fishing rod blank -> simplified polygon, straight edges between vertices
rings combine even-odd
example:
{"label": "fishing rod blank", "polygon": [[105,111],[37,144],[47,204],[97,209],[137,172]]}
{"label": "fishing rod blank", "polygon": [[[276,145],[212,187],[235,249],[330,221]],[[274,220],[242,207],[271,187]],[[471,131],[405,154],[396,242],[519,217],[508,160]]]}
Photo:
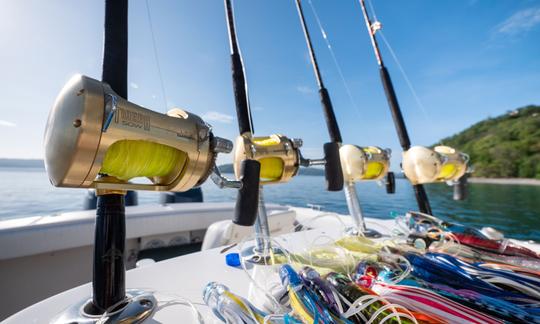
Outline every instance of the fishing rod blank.
{"label": "fishing rod blank", "polygon": [[[411,145],[408,132],[402,114],[395,92],[390,76],[385,66],[381,56],[375,34],[380,25],[376,25],[371,23],[365,4],[364,0],[359,0],[361,5],[366,25],[375,54],[380,71],[380,75],[390,110],[401,146],[404,152],[410,149]],[[421,212],[429,214],[432,214],[432,210],[424,187],[422,184],[413,184],[413,186],[418,206]]]}
{"label": "fishing rod blank", "polygon": [[309,51],[311,61],[315,74],[319,90],[319,93],[329,135],[331,142],[324,144],[325,162],[325,174],[327,185],[327,190],[332,191],[340,191],[343,187],[343,177],[339,155],[339,147],[342,142],[342,139],[329,94],[324,85],[312,45],[310,37],[305,21],[300,0],[296,0],[297,9],[299,14],[306,41]]}

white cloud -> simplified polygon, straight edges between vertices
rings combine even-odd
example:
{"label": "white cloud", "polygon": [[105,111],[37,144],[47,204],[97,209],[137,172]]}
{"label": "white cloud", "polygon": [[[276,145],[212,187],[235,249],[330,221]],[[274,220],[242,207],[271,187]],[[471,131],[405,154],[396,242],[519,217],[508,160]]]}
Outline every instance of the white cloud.
{"label": "white cloud", "polygon": [[312,88],[308,86],[302,85],[296,87],[297,91],[298,91],[303,94],[310,94],[315,93],[315,90]]}
{"label": "white cloud", "polygon": [[0,126],[11,127],[16,127],[16,124],[8,121],[2,120],[0,120]]}
{"label": "white cloud", "polygon": [[137,89],[139,88],[138,84],[134,83],[136,82],[131,82],[130,85],[132,88]]}
{"label": "white cloud", "polygon": [[218,112],[214,111],[209,111],[202,115],[203,120],[208,121],[214,121],[222,123],[231,123],[234,119],[232,116]]}
{"label": "white cloud", "polygon": [[531,8],[525,9],[518,11],[513,14],[503,22],[496,27],[496,31],[501,34],[512,35],[517,35],[515,34],[526,32],[530,30],[540,23],[540,7],[533,7]]}

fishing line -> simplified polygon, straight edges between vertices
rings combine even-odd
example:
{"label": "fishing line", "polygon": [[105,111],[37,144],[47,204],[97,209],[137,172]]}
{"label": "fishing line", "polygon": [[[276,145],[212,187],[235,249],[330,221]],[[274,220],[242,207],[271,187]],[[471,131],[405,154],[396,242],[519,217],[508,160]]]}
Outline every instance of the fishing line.
{"label": "fishing line", "polygon": [[148,0],[145,0],[146,9],[148,21],[149,23],[152,41],[154,55],[157,69],[160,82],[161,89],[164,102],[164,110],[166,113],[168,106],[168,102],[166,93],[163,79],[160,65],[159,60],[158,52],[155,38],[153,25],[152,21],[151,16]]}
{"label": "fishing line", "polygon": [[311,8],[315,18],[324,40],[331,55],[332,59],[340,77],[349,99],[360,119],[362,118],[361,110],[359,108],[356,104],[352,95],[352,93],[345,79],[344,75],[340,66],[337,60],[336,56],[330,43],[327,34],[324,29],[321,22],[318,14],[311,0],[307,0]]}
{"label": "fishing line", "polygon": [[[384,43],[401,73],[408,87],[423,115],[427,122],[431,125],[433,124],[422,101],[420,99],[413,85],[404,69],[399,60],[396,53],[394,51],[389,42],[384,35],[381,27],[377,31],[380,35]],[[376,14],[374,7],[371,0],[367,0],[371,13],[373,16],[375,21],[374,24],[379,23],[379,26],[381,26]],[[442,144],[442,140],[440,143]]]}
{"label": "fishing line", "polygon": [[[173,292],[159,291],[153,290],[146,288],[135,288],[135,289],[147,291],[155,295],[158,303],[158,306],[155,311],[157,312],[158,310],[175,305],[183,305],[188,306],[191,310],[193,318],[196,319],[198,324],[204,324],[204,320],[202,315],[200,312],[190,300],[177,294]],[[133,302],[133,297],[128,295],[125,299],[123,299],[106,309],[104,313],[97,319],[96,324],[104,324],[108,322],[111,316],[123,311],[126,308],[118,306],[129,303]],[[161,295],[173,297],[173,299],[169,301],[157,298],[158,295]]]}
{"label": "fishing line", "polygon": [[[274,311],[284,312],[283,305],[278,301],[274,295],[272,295],[272,291],[268,291],[276,288],[276,286],[270,287],[267,289],[263,287],[257,282],[252,274],[248,271],[247,266],[246,258],[242,257],[242,253],[247,250],[244,247],[248,241],[253,241],[253,235],[248,235],[239,242],[237,246],[240,256],[240,260],[241,268],[255,288],[263,293],[268,299],[272,304]],[[264,237],[263,235],[263,239],[269,241],[271,246],[278,249],[283,255],[286,259],[287,263],[292,263],[291,255],[288,250],[283,247],[279,242],[271,237]],[[271,263],[267,264],[265,260],[265,267],[270,265],[274,266],[279,264],[275,259],[273,251],[271,249]]]}

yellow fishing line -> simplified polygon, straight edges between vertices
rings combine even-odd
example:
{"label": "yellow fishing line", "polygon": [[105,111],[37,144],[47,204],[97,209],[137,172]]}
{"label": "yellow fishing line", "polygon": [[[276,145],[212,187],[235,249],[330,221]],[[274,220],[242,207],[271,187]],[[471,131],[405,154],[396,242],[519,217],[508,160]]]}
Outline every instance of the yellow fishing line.
{"label": "yellow fishing line", "polygon": [[[258,159],[261,165],[260,172],[260,178],[262,179],[271,181],[280,179],[283,173],[284,169],[284,163],[281,158],[273,157],[269,157],[265,158]],[[252,139],[255,144],[266,147],[276,145],[280,143],[279,137],[273,135],[268,137],[256,137]]]}
{"label": "yellow fishing line", "polygon": [[266,158],[261,158],[259,161],[261,165],[260,172],[260,178],[266,180],[279,180],[283,173],[284,167],[284,163],[281,158],[271,157]]}
{"label": "yellow fishing line", "polygon": [[122,140],[114,143],[109,147],[104,158],[100,172],[117,178],[121,180],[127,180],[138,177],[163,177],[175,170],[182,170],[187,160],[187,154],[174,148],[161,144],[139,140]]}
{"label": "yellow fishing line", "polygon": [[384,170],[384,166],[382,163],[378,162],[371,162],[367,164],[367,166],[364,178],[367,179],[375,179],[379,177],[383,171]]}
{"label": "yellow fishing line", "polygon": [[336,241],[337,245],[351,251],[364,253],[371,254],[379,252],[383,245],[378,244],[367,238],[360,236],[346,236]]}
{"label": "yellow fishing line", "polygon": [[446,163],[448,164],[443,165],[439,174],[438,178],[441,179],[448,179],[452,177],[457,173],[459,169],[455,164],[451,163]]}

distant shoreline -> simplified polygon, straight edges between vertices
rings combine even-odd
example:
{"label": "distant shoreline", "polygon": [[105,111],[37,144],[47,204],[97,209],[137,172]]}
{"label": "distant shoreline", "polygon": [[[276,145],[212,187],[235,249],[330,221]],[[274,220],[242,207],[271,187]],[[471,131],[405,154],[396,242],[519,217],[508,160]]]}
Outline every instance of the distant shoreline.
{"label": "distant shoreline", "polygon": [[[515,185],[540,186],[540,179],[526,178],[493,178],[471,177],[467,180],[471,183],[486,184]],[[44,165],[43,160],[35,159],[12,159],[0,158],[0,168],[21,168],[44,169]],[[324,170],[315,168],[302,168],[299,175],[312,176],[324,176]],[[233,173],[232,164],[227,164],[220,166],[221,172],[226,173]],[[396,178],[402,178],[401,173],[396,174]]]}
{"label": "distant shoreline", "polygon": [[488,184],[514,185],[521,185],[540,186],[540,179],[524,178],[488,178],[476,177],[472,177],[467,180],[471,183]]}

